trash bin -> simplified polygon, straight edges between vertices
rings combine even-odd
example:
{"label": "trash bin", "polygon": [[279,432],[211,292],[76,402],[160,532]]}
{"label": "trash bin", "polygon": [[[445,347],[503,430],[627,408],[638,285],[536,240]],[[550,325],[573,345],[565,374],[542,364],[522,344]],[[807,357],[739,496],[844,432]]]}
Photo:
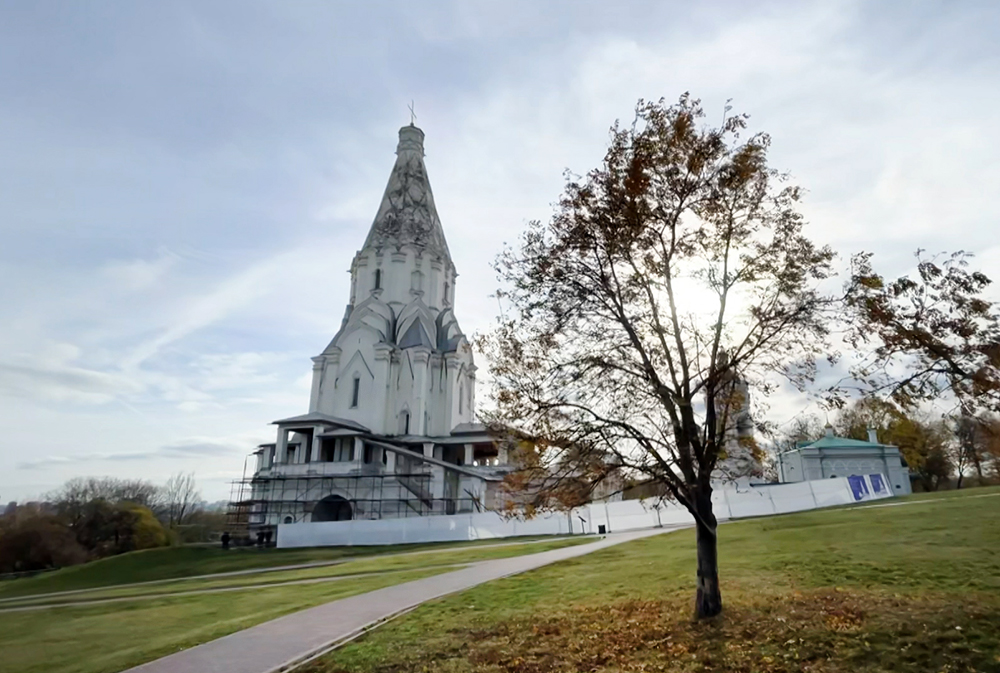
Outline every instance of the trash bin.
{"label": "trash bin", "polygon": [[606,525],[602,524],[598,524],[598,534],[603,535],[607,534],[606,533]]}

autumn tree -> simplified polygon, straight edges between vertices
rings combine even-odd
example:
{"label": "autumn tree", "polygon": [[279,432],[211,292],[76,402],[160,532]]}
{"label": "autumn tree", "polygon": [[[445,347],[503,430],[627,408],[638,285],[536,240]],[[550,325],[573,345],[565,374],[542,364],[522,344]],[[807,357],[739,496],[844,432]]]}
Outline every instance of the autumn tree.
{"label": "autumn tree", "polygon": [[56,515],[33,508],[23,506],[0,518],[0,573],[26,572],[73,565],[88,560],[88,553],[77,541],[72,531]]}
{"label": "autumn tree", "polygon": [[900,413],[879,436],[881,442],[898,447],[910,471],[918,480],[925,491],[935,491],[950,478],[955,468],[952,458],[953,448],[956,444],[954,435],[945,419],[928,417],[930,415],[913,412],[909,414]]}
{"label": "autumn tree", "polygon": [[753,449],[731,439],[746,422],[747,389],[765,395],[781,376],[802,387],[814,376],[817,358],[829,353],[824,311],[828,303],[815,287],[830,274],[833,253],[806,238],[797,205],[800,190],[768,164],[769,137],[761,133],[744,137],[746,116],[727,116],[718,128],[706,124],[700,103],[686,95],[673,105],[639,101],[633,123],[611,127],[610,146],[600,166],[583,177],[569,176],[553,219],[530,224],[518,247],[506,250],[496,262],[505,314],[496,328],[479,343],[491,360],[494,410],[485,417],[495,429],[514,428],[532,440],[518,456],[528,484],[543,485],[531,504],[567,507],[578,503],[611,475],[624,473],[634,480],[659,484],[694,516],[697,534],[696,615],[707,618],[722,611],[717,559],[717,521],[712,508],[713,479],[737,451]]}
{"label": "autumn tree", "polygon": [[112,477],[78,477],[69,480],[58,489],[46,496],[46,500],[53,503],[59,514],[69,520],[71,525],[85,516],[88,504],[96,500],[101,500],[112,504],[123,503],[130,503],[149,508],[155,511],[162,505],[161,489],[151,482],[137,479],[123,479]]}
{"label": "autumn tree", "polygon": [[95,499],[87,503],[83,508],[84,516],[70,528],[76,536],[77,541],[96,558],[142,549],[164,546],[169,542],[168,534],[149,508],[130,502],[111,503],[102,499]]}
{"label": "autumn tree", "polygon": [[882,395],[905,408],[912,408],[924,402],[949,401],[957,415],[972,417],[984,413],[1000,413],[1000,319],[993,303],[984,296],[992,281],[981,272],[968,270],[971,255],[964,252],[928,257],[918,249],[916,275],[887,280],[874,269],[869,252],[853,256],[845,297],[849,322],[848,341],[866,355],[851,370],[852,377],[863,384],[871,394]]}
{"label": "autumn tree", "polygon": [[834,431],[839,436],[864,441],[868,440],[868,430],[872,429],[876,431],[879,441],[886,444],[893,444],[890,440],[891,428],[906,416],[904,412],[891,402],[876,396],[867,396],[858,399],[839,410],[833,422]]}
{"label": "autumn tree", "polygon": [[979,416],[961,415],[954,417],[952,421],[957,441],[954,450],[954,461],[958,474],[955,488],[962,488],[964,474],[967,469],[975,473],[979,485],[986,484],[991,477],[1000,477],[1000,420],[986,414],[980,414]]}

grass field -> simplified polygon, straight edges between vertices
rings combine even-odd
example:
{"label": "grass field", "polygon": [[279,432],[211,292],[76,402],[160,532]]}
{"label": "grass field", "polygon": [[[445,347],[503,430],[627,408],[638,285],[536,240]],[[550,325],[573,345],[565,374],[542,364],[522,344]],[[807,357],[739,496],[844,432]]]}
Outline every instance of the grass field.
{"label": "grass field", "polygon": [[222,573],[289,565],[334,561],[393,553],[439,549],[444,547],[475,546],[505,542],[529,541],[537,538],[526,537],[503,540],[484,540],[459,543],[451,542],[372,547],[327,547],[296,549],[277,549],[235,548],[227,551],[217,547],[177,547],[154,549],[120,555],[28,578],[0,582],[0,599],[35,594],[105,587],[130,583],[168,580],[196,575]]}
{"label": "grass field", "polygon": [[507,544],[467,546],[438,551],[406,552],[367,557],[327,566],[212,578],[180,580],[154,584],[143,584],[85,590],[75,593],[34,596],[30,595],[5,599],[0,605],[0,610],[13,607],[89,601],[111,598],[145,597],[183,592],[242,587],[260,587],[274,584],[306,580],[314,580],[449,566],[541,552],[593,541],[593,536],[538,541],[524,544]]}
{"label": "grass field", "polygon": [[442,671],[446,672],[539,673],[546,671],[759,671],[763,672],[1000,671],[1000,489],[992,487],[934,497],[919,496],[905,506],[820,511],[732,523],[720,527],[720,560],[725,611],[718,619],[697,623],[691,619],[694,585],[694,538],[688,530],[638,541],[485,585],[422,607],[309,666],[302,673]]}
{"label": "grass field", "polygon": [[[0,673],[112,673],[303,608],[451,570],[455,564],[533,553],[586,542],[594,538],[576,538],[482,548],[470,547],[425,553],[365,558],[334,566],[207,580],[194,580],[98,591],[70,595],[77,600],[133,595],[144,588],[152,598],[133,601],[64,607],[50,607],[35,611],[0,612]],[[375,570],[385,573],[310,584],[268,587],[266,582],[306,579]],[[152,591],[198,590],[232,586],[239,581],[246,590],[187,596],[155,596]],[[38,603],[36,599],[3,604],[0,609]]]}
{"label": "grass field", "polygon": [[4,673],[109,673],[127,668],[306,607],[442,572],[447,569],[431,569],[339,582],[261,589],[250,591],[89,606],[57,608],[28,612],[0,613],[0,670]]}

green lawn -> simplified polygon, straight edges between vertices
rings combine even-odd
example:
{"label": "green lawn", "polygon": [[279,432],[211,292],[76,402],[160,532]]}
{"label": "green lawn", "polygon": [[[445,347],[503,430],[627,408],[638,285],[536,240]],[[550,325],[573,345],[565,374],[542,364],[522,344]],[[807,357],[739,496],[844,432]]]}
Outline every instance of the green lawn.
{"label": "green lawn", "polygon": [[177,598],[167,598],[105,605],[56,608],[25,612],[0,613],[0,673],[112,673],[310,606],[439,573],[445,569],[425,569],[346,581]]}
{"label": "green lawn", "polygon": [[906,506],[818,511],[731,523],[720,527],[720,558],[725,612],[714,620],[695,622],[691,617],[694,582],[694,536],[690,529],[630,543],[482,586],[424,606],[307,667],[302,673],[443,671],[447,672],[538,673],[545,671],[761,671],[765,672],[1000,671],[1000,497],[998,488],[911,498]]}
{"label": "green lawn", "polygon": [[470,547],[414,554],[398,554],[360,559],[334,566],[210,580],[195,580],[104,590],[66,596],[80,600],[133,594],[138,589],[169,591],[239,586],[235,583],[290,581],[361,571],[384,572],[335,581],[273,587],[262,584],[246,586],[246,590],[187,596],[161,596],[142,600],[78,606],[52,607],[32,611],[2,612],[2,608],[31,604],[31,600],[0,605],[0,673],[111,673],[222,636],[302,608],[451,570],[457,564],[531,553],[592,541],[589,536],[482,548]]}
{"label": "green lawn", "polygon": [[164,583],[93,589],[67,595],[27,596],[0,603],[0,610],[11,607],[87,601],[107,598],[144,597],[182,592],[237,587],[253,588],[284,582],[350,576],[362,574],[406,571],[416,569],[444,567],[540,552],[593,541],[595,537],[582,537],[562,538],[522,544],[507,544],[496,546],[468,546],[449,550],[394,554],[363,558],[329,566],[206,579],[178,580]]}
{"label": "green lawn", "polygon": [[0,582],[0,598],[104,587],[130,583],[166,580],[200,575],[266,568],[277,566],[333,561],[393,553],[526,541],[539,538],[524,537],[512,539],[382,546],[330,547],[295,549],[278,549],[234,548],[227,551],[217,547],[175,547],[154,549],[120,555],[28,578]]}

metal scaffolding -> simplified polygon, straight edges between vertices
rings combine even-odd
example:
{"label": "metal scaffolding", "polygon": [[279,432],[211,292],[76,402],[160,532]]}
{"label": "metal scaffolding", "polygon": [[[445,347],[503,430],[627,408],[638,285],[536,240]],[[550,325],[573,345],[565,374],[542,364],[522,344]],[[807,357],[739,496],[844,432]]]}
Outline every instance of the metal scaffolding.
{"label": "metal scaffolding", "polygon": [[459,497],[457,480],[445,477],[445,497],[435,498],[431,495],[432,474],[428,471],[408,470],[400,472],[372,471],[353,474],[333,475],[314,474],[300,475],[258,475],[233,482],[234,497],[230,503],[229,516],[235,528],[241,524],[246,535],[258,529],[271,528],[278,523],[297,523],[310,521],[317,503],[334,494],[344,498],[351,507],[351,518],[367,520],[478,512],[483,510],[481,500],[467,493]]}
{"label": "metal scaffolding", "polygon": [[[365,437],[363,446],[341,454],[323,452],[324,460],[274,464],[265,444],[255,453],[258,458],[254,473],[248,477],[246,460],[242,478],[232,483],[228,520],[231,536],[245,538],[274,529],[278,524],[351,519],[362,520],[389,519],[478,512],[484,511],[485,490],[462,481],[471,477],[476,482],[496,481],[499,477],[491,472],[496,469],[461,465],[462,455],[453,447],[441,447],[440,457],[418,453],[404,446],[392,445],[374,437]],[[387,452],[394,454],[392,460],[386,460]],[[335,455],[343,455],[344,459],[334,459]]]}

